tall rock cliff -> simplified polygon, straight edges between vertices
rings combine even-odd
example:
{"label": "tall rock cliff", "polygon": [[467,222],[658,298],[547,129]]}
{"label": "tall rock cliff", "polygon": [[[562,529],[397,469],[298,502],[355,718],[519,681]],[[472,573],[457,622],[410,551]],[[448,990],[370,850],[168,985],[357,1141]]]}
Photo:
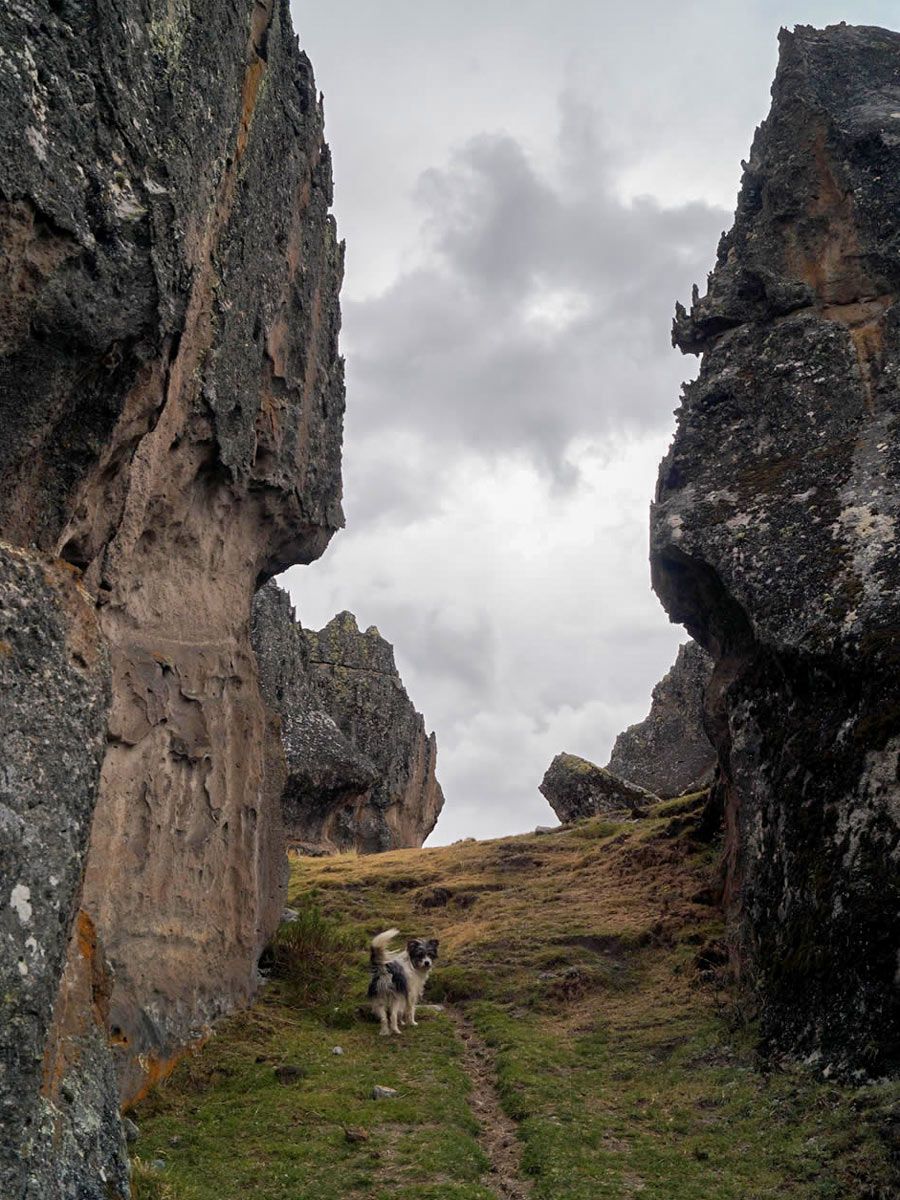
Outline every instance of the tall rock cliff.
{"label": "tall rock cliff", "polygon": [[[0,538],[75,566],[96,613],[113,683],[106,744],[80,903],[89,921],[80,949],[96,935],[115,971],[108,1008],[124,1098],[133,1097],[218,1015],[249,999],[256,986],[256,956],[278,919],[282,896],[281,794],[284,763],[274,722],[261,699],[249,636],[251,598],[258,584],[287,565],[317,558],[341,522],[339,470],[344,381],[337,345],[342,254],[330,215],[331,168],[311,69],[291,30],[287,0],[209,0],[188,6],[153,0],[95,0],[83,6],[35,0],[5,5],[0,16],[0,421]],[[48,771],[41,785],[46,811],[76,825],[57,923],[71,929],[91,800]],[[40,1021],[59,966],[58,930],[35,932],[55,946],[40,993]],[[23,888],[42,863],[16,862]],[[90,778],[90,754],[71,765],[77,780]],[[15,770],[28,745],[3,744]],[[87,959],[71,937],[70,967]]]}
{"label": "tall rock cliff", "polygon": [[312,687],[322,709],[327,712],[354,747],[374,763],[380,775],[347,827],[347,834],[355,839],[355,848],[364,853],[421,845],[435,825],[443,805],[443,794],[435,776],[437,751],[435,733],[426,734],[423,716],[414,709],[396,668],[392,646],[372,627],[360,633],[354,615],[343,611],[319,632],[303,630],[307,644]]}
{"label": "tall rock cliff", "polygon": [[670,798],[710,783],[715,765],[715,752],[706,733],[704,721],[704,701],[706,689],[713,666],[712,660],[695,641],[680,646],[673,666],[653,689],[651,708],[647,718],[618,735],[606,770],[663,798]]}
{"label": "tall rock cliff", "polygon": [[[380,778],[378,767],[343,734],[332,717],[323,709],[311,678],[308,643],[303,628],[296,619],[288,596],[272,580],[257,592],[253,607],[252,641],[259,665],[261,687],[268,705],[279,715],[286,766],[286,777],[281,799],[282,815],[288,845],[309,851],[333,851],[358,849],[361,812],[369,801],[371,789]],[[406,844],[421,845],[421,839]]]}
{"label": "tall rock cliff", "polygon": [[706,295],[676,313],[673,339],[684,351],[704,354],[699,379],[685,389],[675,440],[661,467],[652,520],[653,584],[673,620],[682,622],[716,660],[710,690],[713,735],[720,763],[728,849],[728,892],[746,977],[759,991],[765,1032],[774,1041],[866,1066],[900,1065],[900,783],[900,589],[900,556],[896,543],[900,472],[900,90],[900,34],[845,26],[784,32],[770,115],[757,132],[745,169],[734,226],[722,239]]}

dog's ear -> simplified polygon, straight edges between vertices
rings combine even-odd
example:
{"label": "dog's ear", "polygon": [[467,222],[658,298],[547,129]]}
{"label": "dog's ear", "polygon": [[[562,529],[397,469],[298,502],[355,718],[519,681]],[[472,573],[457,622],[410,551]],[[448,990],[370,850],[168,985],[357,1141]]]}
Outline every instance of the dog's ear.
{"label": "dog's ear", "polygon": [[406,949],[408,954],[411,956],[419,943],[419,939],[412,939],[408,941]]}
{"label": "dog's ear", "polygon": [[433,958],[437,956],[439,943],[437,939],[429,939],[426,944],[428,952]]}

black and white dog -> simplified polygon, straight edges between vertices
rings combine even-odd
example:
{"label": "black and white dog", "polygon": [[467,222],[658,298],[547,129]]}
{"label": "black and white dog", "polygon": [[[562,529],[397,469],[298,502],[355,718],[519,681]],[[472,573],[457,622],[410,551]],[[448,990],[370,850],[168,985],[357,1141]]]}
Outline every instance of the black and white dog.
{"label": "black and white dog", "polygon": [[372,974],[368,995],[373,1011],[381,1023],[381,1035],[400,1034],[399,1023],[416,1025],[415,1010],[437,955],[438,943],[437,939],[415,939],[408,941],[405,951],[389,951],[386,946],[400,932],[394,928],[375,936],[370,944]]}

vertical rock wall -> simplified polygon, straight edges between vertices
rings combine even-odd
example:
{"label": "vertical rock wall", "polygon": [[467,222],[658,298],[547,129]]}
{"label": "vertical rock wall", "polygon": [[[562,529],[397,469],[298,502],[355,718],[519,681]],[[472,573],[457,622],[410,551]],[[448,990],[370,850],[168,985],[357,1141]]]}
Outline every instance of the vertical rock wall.
{"label": "vertical rock wall", "polygon": [[261,686],[268,706],[279,715],[281,738],[285,756],[286,778],[281,798],[282,816],[288,845],[307,854],[358,849],[361,815],[381,774],[375,764],[343,734],[331,716],[324,710],[313,686],[306,633],[297,621],[288,596],[272,580],[257,592],[253,607],[252,643],[258,660]]}
{"label": "vertical rock wall", "polygon": [[[73,916],[80,902],[82,874],[104,751],[109,690],[108,658],[92,601],[78,583],[76,570],[43,554],[0,545],[0,983],[0,1194],[14,1200],[67,1194],[52,1187],[55,1168],[73,1158],[87,1161],[97,1181],[102,1168],[111,1186],[125,1182],[125,1156],[118,1121],[117,1090],[105,1046],[105,1030],[97,1031],[91,1003],[71,1043],[81,1059],[81,1078],[92,1094],[86,1106],[72,1086],[63,1095],[64,1071],[48,1049]],[[94,959],[102,970],[103,958],[94,941]]]}
{"label": "vertical rock wall", "polygon": [[705,690],[713,667],[712,660],[696,642],[680,645],[674,665],[653,689],[651,709],[644,721],[630,727],[618,735],[606,770],[663,798],[674,797],[711,783],[716,756],[705,730],[704,717]]}
{"label": "vertical rock wall", "polygon": [[380,776],[354,818],[356,849],[365,853],[421,845],[435,825],[443,805],[443,794],[435,775],[437,750],[435,734],[426,734],[423,716],[415,710],[395,666],[392,646],[372,627],[360,633],[354,615],[343,611],[319,632],[305,630],[313,688],[321,705],[353,745],[375,764]]}
{"label": "vertical rock wall", "polygon": [[677,311],[673,338],[684,351],[704,354],[699,379],[685,389],[674,444],[662,464],[652,519],[652,569],[655,588],[674,621],[681,621],[716,660],[710,691],[713,734],[723,775],[731,917],[738,931],[745,976],[759,991],[765,1032],[775,1041],[871,1068],[900,1064],[900,690],[900,559],[896,539],[900,492],[900,439],[900,35],[876,29],[839,26],[784,32],[770,115],[757,132],[743,178],[734,227],[723,237],[706,296]]}
{"label": "vertical rock wall", "polygon": [[[108,1007],[123,1095],[131,1099],[219,1014],[249,999],[256,986],[256,957],[280,913],[283,857],[279,803],[284,769],[276,725],[261,699],[249,637],[251,597],[259,582],[291,563],[312,561],[342,523],[339,471],[344,382],[337,344],[342,253],[331,216],[331,168],[312,71],[291,30],[287,0],[205,0],[191,5],[160,0],[95,0],[82,6],[36,0],[6,6],[0,16],[0,256],[0,425],[0,537],[62,558],[77,568],[97,609],[112,668],[112,703],[82,901],[115,971]],[[70,966],[77,975],[78,938],[71,939]]]}
{"label": "vertical rock wall", "polygon": [[304,629],[296,619],[288,597],[271,581],[256,594],[253,612],[253,639],[265,699],[280,717],[287,772],[281,807],[289,841],[300,848],[368,853],[421,845],[434,827],[444,799],[435,775],[437,748],[434,734],[426,735],[422,716],[414,710],[395,666],[392,647],[372,628],[361,634],[352,613],[342,613],[318,633]]}

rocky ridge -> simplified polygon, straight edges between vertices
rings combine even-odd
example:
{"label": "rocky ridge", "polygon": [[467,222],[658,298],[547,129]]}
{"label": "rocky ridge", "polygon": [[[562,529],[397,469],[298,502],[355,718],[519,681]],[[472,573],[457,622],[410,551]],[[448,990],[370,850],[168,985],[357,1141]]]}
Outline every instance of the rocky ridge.
{"label": "rocky ridge", "polygon": [[674,665],[653,689],[650,712],[644,720],[619,734],[605,769],[663,798],[669,798],[710,786],[716,759],[704,726],[704,695],[713,667],[712,660],[696,642],[688,642],[680,647]]}
{"label": "rocky ridge", "polygon": [[900,792],[900,706],[896,701],[900,613],[896,532],[900,503],[900,389],[900,35],[879,29],[843,26],[782,32],[770,114],[757,132],[744,172],[734,226],[722,239],[706,293],[676,311],[673,338],[683,351],[703,354],[699,379],[685,387],[675,440],[661,467],[651,520],[653,585],[673,620],[681,622],[715,660],[708,696],[709,728],[722,773],[718,792],[726,827],[726,895],[744,977],[760,999],[764,1032],[772,1044],[820,1054],[834,1064],[871,1070],[900,1066],[900,995],[895,984],[900,938]]}
{"label": "rocky ridge", "polygon": [[[149,12],[134,0],[82,7],[35,0],[0,12],[0,248],[5,266],[0,282],[0,534],[12,548],[4,552],[0,610],[41,633],[32,649],[5,634],[10,692],[34,707],[46,732],[38,760],[26,734],[2,737],[0,780],[33,777],[42,801],[27,808],[4,791],[4,872],[13,900],[3,919],[6,1028],[26,1030],[31,1061],[4,1058],[0,1094],[21,1110],[1,1140],[10,1196],[126,1195],[113,1075],[100,1031],[108,1021],[122,1098],[134,1098],[223,1013],[254,995],[258,954],[282,912],[284,859],[280,809],[284,764],[276,721],[263,703],[249,637],[251,597],[258,584],[287,565],[317,558],[339,525],[343,374],[337,344],[342,253],[331,216],[331,167],[312,70],[291,29],[287,0],[232,0]],[[23,1124],[51,1131],[56,1162],[36,1135],[23,1158]],[[97,1087],[84,1086],[95,1050]],[[51,1003],[64,972],[66,1003]],[[71,1144],[72,1175],[58,1155]],[[55,758],[67,767],[56,777],[46,764]],[[43,1045],[43,1079],[33,1068]]]}

